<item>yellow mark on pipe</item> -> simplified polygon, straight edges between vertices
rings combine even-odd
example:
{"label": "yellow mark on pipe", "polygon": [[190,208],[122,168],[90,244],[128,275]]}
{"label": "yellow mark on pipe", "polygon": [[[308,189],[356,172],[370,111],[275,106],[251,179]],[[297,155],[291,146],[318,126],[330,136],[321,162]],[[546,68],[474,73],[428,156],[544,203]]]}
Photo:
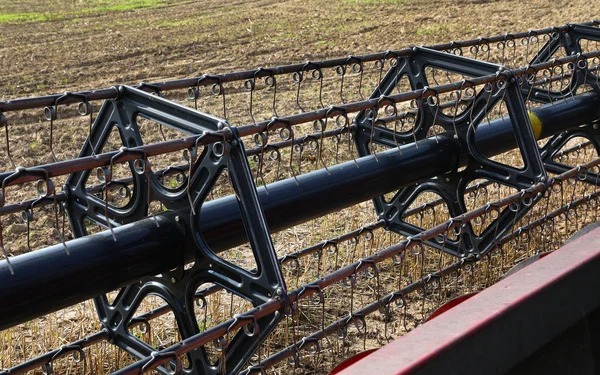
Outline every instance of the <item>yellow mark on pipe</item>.
{"label": "yellow mark on pipe", "polygon": [[529,117],[532,127],[536,139],[539,139],[542,131],[542,127],[543,127],[542,123],[538,116],[532,112],[528,112]]}

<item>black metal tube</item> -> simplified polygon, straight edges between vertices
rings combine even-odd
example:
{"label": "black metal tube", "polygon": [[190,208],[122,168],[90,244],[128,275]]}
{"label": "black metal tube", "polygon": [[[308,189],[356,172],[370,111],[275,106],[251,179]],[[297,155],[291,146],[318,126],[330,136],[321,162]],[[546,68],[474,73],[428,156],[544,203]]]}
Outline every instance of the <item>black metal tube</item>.
{"label": "black metal tube", "polygon": [[[432,170],[436,174],[442,174],[457,166],[460,149],[460,143],[451,137],[441,136],[438,140],[430,139],[420,140],[417,147],[413,144],[402,147],[402,154],[396,149],[388,150],[373,156],[364,157],[298,176],[270,184],[267,189],[259,186],[258,193],[270,230],[274,232],[285,229],[323,215],[343,209],[432,176]],[[203,235],[214,251],[220,251],[248,242],[235,196],[228,196],[204,204],[201,210],[200,225]]]}
{"label": "black metal tube", "polygon": [[10,258],[15,274],[11,274],[6,260],[0,263],[0,330],[32,319],[132,283],[145,276],[156,274],[175,267],[183,262],[185,245],[184,229],[175,219],[176,214],[172,212],[164,212],[154,218],[149,218],[113,229],[115,230],[116,243],[110,231],[106,231],[66,242],[69,254],[61,244]]}
{"label": "black metal tube", "polygon": [[[430,177],[446,173],[456,166],[458,155],[463,156],[457,142],[447,135],[440,135],[437,140],[427,139],[419,142],[419,147],[409,145],[402,147],[402,156],[396,148],[380,153],[377,158],[373,156],[356,159],[356,164],[352,161],[298,176],[297,181],[291,178],[268,185],[268,192],[262,187],[258,188],[259,198],[262,204],[270,230],[276,232],[326,214],[340,210]],[[221,251],[247,242],[238,207],[234,196],[229,196],[205,203],[201,211],[201,228],[206,240],[214,251]],[[590,93],[576,96],[567,100],[535,108],[531,111],[540,121],[540,139],[556,133],[600,119],[599,95]],[[514,149],[516,144],[510,118],[492,120],[490,125],[481,124],[476,133],[477,147],[488,157]]]}
{"label": "black metal tube", "polygon": [[[10,259],[16,272],[11,275],[6,261],[0,261],[0,330],[73,304],[128,284],[146,276],[160,273],[181,263],[189,246],[186,242],[182,227],[175,221],[173,212],[156,216],[161,227],[156,227],[156,219],[150,218],[116,228],[117,243],[109,231],[67,242],[71,255],[67,255],[61,244]],[[402,153],[394,149],[340,164],[292,178],[270,184],[267,189],[259,188],[259,195],[270,229],[274,232],[290,227],[327,213],[335,212],[380,195],[420,181],[426,178],[447,173],[456,167],[463,152],[459,142],[450,135],[441,135],[436,138],[426,139],[402,147]],[[230,196],[204,203],[199,216],[202,233],[214,251],[219,252],[247,241],[236,198]],[[541,136],[546,136],[600,118],[596,94],[577,97],[578,99],[547,106],[535,111],[542,123]],[[488,155],[507,151],[515,147],[511,123],[507,119],[494,121],[491,126],[483,125],[477,135],[477,146]]]}
{"label": "black metal tube", "polygon": [[[539,130],[534,123],[534,132],[538,139],[543,139],[566,130],[585,124],[590,124],[600,118],[600,108],[598,94],[590,92],[566,98],[560,101],[534,108],[531,111],[535,117],[532,122],[539,120]],[[516,143],[509,118],[493,120],[489,126],[484,122],[478,127],[476,135],[476,143],[479,150],[485,155],[489,157],[514,149]]]}

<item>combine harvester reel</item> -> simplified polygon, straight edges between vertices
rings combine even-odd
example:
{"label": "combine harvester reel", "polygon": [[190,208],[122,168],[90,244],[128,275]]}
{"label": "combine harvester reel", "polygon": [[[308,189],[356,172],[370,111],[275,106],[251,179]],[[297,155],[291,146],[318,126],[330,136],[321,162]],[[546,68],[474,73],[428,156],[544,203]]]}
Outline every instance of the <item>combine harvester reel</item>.
{"label": "combine harvester reel", "polygon": [[[559,247],[573,233],[598,219],[600,28],[593,22],[375,54],[170,81],[0,102],[0,117],[5,134],[4,167],[16,169],[1,174],[0,243],[4,257],[0,264],[0,328],[8,332],[0,343],[11,358],[2,361],[3,374],[112,372],[123,375],[147,372],[205,374],[325,373],[358,352],[383,346],[424,322],[435,309],[454,311],[443,304],[464,301],[502,278],[511,268]],[[15,338],[19,331],[38,335],[37,318],[82,310],[80,303],[93,298],[99,324],[52,350],[37,354],[32,343]],[[46,121],[42,133],[48,135],[45,159],[23,168],[13,153],[28,133],[25,119],[38,118],[42,111]],[[78,156],[66,154],[55,134],[65,125],[85,136]],[[355,364],[364,374],[378,351]],[[46,236],[54,241],[53,246],[36,245],[35,236]],[[167,314],[175,329],[162,328]],[[71,103],[82,117],[72,116]],[[148,304],[155,296],[163,305]],[[465,306],[485,291],[459,306]]]}

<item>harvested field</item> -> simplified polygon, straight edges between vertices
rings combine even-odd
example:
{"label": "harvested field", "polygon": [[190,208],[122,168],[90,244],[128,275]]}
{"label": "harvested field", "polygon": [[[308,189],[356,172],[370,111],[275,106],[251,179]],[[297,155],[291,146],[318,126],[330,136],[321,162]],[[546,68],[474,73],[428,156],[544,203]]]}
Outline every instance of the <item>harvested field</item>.
{"label": "harvested field", "polygon": [[[19,0],[0,3],[0,60],[4,69],[0,79],[0,102],[27,97],[218,74],[401,49],[413,45],[431,45],[591,20],[598,5],[585,1],[385,0],[285,1],[82,0],[42,2]],[[323,340],[305,340],[301,351],[286,354],[266,370],[269,374],[327,374],[341,359],[366,349],[379,347],[416,327],[446,300],[490,286],[524,258],[558,248],[570,235],[598,219],[597,189],[572,176],[539,198],[534,208],[513,223],[514,232],[502,237],[495,251],[472,263],[457,265],[457,258],[428,245],[406,245],[406,250],[298,302],[250,360],[253,366],[350,314],[353,323],[328,333]],[[330,68],[303,78],[290,74],[277,77],[276,89],[266,80],[247,80],[197,88],[191,100],[183,89],[156,93],[170,100],[228,120],[235,127],[368,98],[380,81],[383,67],[349,61],[347,75]],[[369,200],[272,234],[275,250],[281,258],[288,291],[303,289],[303,285],[407,239],[385,228]],[[324,137],[325,126],[309,120],[293,129],[296,134],[268,133],[269,139],[243,137],[254,182],[258,187],[357,159],[349,127],[339,126],[332,135]],[[52,122],[44,121],[41,108],[7,112],[6,138],[0,141],[0,170],[5,171],[77,158],[102,103],[92,100],[90,115],[76,116],[77,106],[54,105],[58,112]],[[0,370],[4,370],[102,330],[91,299],[0,332]],[[57,199],[37,205],[38,190],[33,181],[7,188],[4,209],[0,229],[5,250],[12,257],[74,238]],[[63,353],[51,364],[53,373],[105,374],[137,361],[134,357],[102,340],[96,344]],[[128,327],[130,333],[159,351],[182,340],[174,314],[159,296],[149,294],[135,313],[143,318]],[[252,303],[209,282],[196,286],[202,297],[196,299],[194,314],[202,332],[252,308]],[[523,67],[544,43],[542,36],[534,43],[513,43],[513,47],[489,45],[487,50],[461,48],[460,54],[512,67]],[[405,221],[424,230],[443,225],[452,216],[445,202],[432,203],[441,196],[428,190],[411,203]],[[154,174],[163,171],[159,182],[167,188],[178,189],[186,182],[186,161],[180,151],[149,158]],[[515,188],[485,180],[474,180],[464,201],[469,211],[516,193]],[[584,137],[567,142],[561,161],[572,166],[592,161],[599,155]],[[138,123],[144,145],[182,138],[185,134],[142,118]],[[98,174],[85,184],[113,207],[126,207],[131,191],[102,189],[104,180]],[[248,243],[219,254],[224,259],[246,270],[258,268]],[[217,199],[233,193],[226,171],[206,199]],[[428,73],[438,86],[460,81],[464,76],[433,71]],[[461,226],[436,235],[439,247],[462,238]],[[497,162],[517,166],[524,160],[517,150],[494,157]],[[476,234],[481,234],[494,219],[486,213],[472,219]],[[218,340],[205,345],[210,361],[216,363],[222,354]],[[131,176],[127,163],[111,165],[113,180]],[[115,132],[100,151],[118,151],[124,142]],[[291,140],[291,147],[267,155],[265,144]],[[509,114],[501,104],[485,113],[491,122]],[[402,297],[383,307],[372,302],[403,290]],[[108,229],[91,219],[86,225],[87,234]],[[149,214],[158,214],[166,209],[160,201],[150,202]],[[427,136],[440,136],[446,130],[433,126]],[[398,82],[397,93],[411,90],[407,82]],[[384,152],[385,146],[368,144],[372,153]],[[399,103],[397,111],[411,111],[409,102]],[[67,175],[53,179],[56,187],[64,185]],[[441,102],[452,102],[450,93],[438,97]],[[27,200],[33,202],[29,211],[18,204]],[[49,372],[47,365],[29,373]],[[356,118],[354,112],[346,117],[348,124]],[[589,50],[598,50],[598,43],[590,43]],[[450,116],[458,117],[458,104]],[[114,290],[106,298],[119,298]],[[189,365],[189,358],[182,356],[183,365]],[[527,102],[530,109],[541,104]],[[23,221],[23,211],[32,215]],[[554,86],[545,83],[548,93]]]}

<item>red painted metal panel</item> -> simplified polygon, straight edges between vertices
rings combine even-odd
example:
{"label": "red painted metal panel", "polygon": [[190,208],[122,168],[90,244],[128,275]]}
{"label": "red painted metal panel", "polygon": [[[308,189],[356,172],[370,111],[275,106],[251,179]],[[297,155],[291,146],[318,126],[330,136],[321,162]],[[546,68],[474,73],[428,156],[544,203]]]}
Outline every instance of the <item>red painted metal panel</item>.
{"label": "red painted metal panel", "polygon": [[386,375],[443,373],[482,374],[505,373],[565,330],[600,306],[600,229],[596,229],[497,283],[443,314],[417,328],[401,338],[387,345],[342,371],[338,375],[359,375],[369,374]]}
{"label": "red painted metal panel", "polygon": [[427,323],[429,321],[460,304],[474,296],[479,292],[472,292],[474,293],[469,293],[455,298],[449,301],[434,311],[426,320]]}

